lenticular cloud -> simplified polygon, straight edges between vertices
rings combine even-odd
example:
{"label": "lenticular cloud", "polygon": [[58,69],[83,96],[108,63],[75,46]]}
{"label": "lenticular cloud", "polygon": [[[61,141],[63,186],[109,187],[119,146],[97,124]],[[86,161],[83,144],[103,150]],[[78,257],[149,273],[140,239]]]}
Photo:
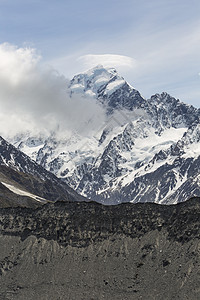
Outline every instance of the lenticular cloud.
{"label": "lenticular cloud", "polygon": [[82,62],[87,68],[91,68],[97,66],[95,65],[101,64],[105,67],[113,67],[118,68],[122,67],[127,68],[132,68],[135,63],[135,61],[133,58],[126,56],[114,54],[103,54],[99,55],[93,54],[87,54],[89,55],[80,56],[78,60]]}

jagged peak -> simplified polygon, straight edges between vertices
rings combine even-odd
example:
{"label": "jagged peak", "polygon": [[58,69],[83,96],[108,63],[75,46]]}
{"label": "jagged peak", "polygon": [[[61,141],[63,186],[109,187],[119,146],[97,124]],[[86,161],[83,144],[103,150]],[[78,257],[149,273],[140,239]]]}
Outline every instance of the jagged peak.
{"label": "jagged peak", "polygon": [[195,109],[192,105],[185,103],[181,101],[177,98],[173,97],[173,96],[166,92],[161,92],[163,93],[157,93],[151,96],[151,98],[147,101],[150,101],[152,104],[152,101],[156,102],[156,104],[161,104],[165,103],[172,104],[180,105],[184,105],[184,106],[189,108],[190,107]]}
{"label": "jagged peak", "polygon": [[167,99],[176,100],[174,101],[178,101],[180,100],[176,99],[170,95],[170,94],[166,92],[161,92],[163,93],[157,93],[151,96],[150,100],[162,101],[166,101]]}

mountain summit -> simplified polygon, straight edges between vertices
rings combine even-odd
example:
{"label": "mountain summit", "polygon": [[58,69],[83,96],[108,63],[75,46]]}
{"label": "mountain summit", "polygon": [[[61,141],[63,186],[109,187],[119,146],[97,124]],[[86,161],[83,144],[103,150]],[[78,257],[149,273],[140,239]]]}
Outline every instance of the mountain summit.
{"label": "mountain summit", "polygon": [[[75,76],[71,81],[68,87],[68,92],[73,102],[73,97],[80,96],[83,102],[89,97],[99,104],[105,112],[106,119],[102,122],[101,126],[91,132],[80,135],[75,131],[70,135],[61,138],[57,136],[55,132],[47,138],[25,136],[21,137],[19,132],[18,136],[13,142],[18,148],[28,154],[38,163],[59,177],[79,193],[93,200],[107,204],[112,204],[124,202],[140,202],[173,203],[182,202],[193,196],[199,196],[200,190],[200,170],[199,166],[200,156],[197,150],[200,146],[199,137],[199,127],[200,111],[194,107],[186,104],[166,93],[156,94],[149,99],[144,99],[139,92],[129,84],[112,68],[104,68],[100,65],[90,70]],[[88,118],[87,125],[91,122]]]}
{"label": "mountain summit", "polygon": [[91,96],[97,98],[101,103],[105,104],[108,108],[109,112],[113,112],[113,108],[114,109],[124,108],[132,110],[137,107],[142,105],[144,99],[137,90],[136,90],[125,81],[118,73],[115,68],[105,68],[101,65],[98,66],[88,71],[81,74],[75,76],[71,81],[69,87],[71,93],[83,94],[86,96]]}
{"label": "mountain summit", "polygon": [[101,65],[98,65],[98,66],[88,71],[81,74],[76,75],[71,81],[69,86],[72,91],[72,92],[79,93],[84,93],[98,97],[103,89],[105,89],[105,93],[109,94],[111,93],[116,89],[125,84],[125,80],[117,73],[116,69],[112,68],[105,68]]}

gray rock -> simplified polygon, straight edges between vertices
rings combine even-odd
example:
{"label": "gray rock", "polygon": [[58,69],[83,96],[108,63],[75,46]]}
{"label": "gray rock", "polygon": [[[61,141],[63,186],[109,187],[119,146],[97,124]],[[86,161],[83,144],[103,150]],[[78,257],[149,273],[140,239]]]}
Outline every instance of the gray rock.
{"label": "gray rock", "polygon": [[79,300],[83,299],[114,300],[164,299],[196,300],[200,297],[199,251],[199,227],[200,199],[193,199],[177,205],[166,206],[151,204],[123,204],[116,206],[103,206],[96,203],[57,203],[53,205],[46,205],[36,210],[17,208],[0,210],[0,300],[21,300],[39,300],[48,299]]}

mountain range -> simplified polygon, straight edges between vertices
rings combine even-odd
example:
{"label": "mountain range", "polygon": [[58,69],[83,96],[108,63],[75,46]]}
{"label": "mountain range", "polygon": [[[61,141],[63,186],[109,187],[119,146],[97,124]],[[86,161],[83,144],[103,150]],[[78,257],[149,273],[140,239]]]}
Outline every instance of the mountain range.
{"label": "mountain range", "polygon": [[84,73],[74,76],[67,88],[67,92],[72,101],[77,97],[81,97],[82,101],[88,98],[93,100],[104,111],[104,121],[91,131],[89,119],[84,122],[85,130],[75,130],[65,136],[59,137],[56,132],[51,132],[50,136],[24,134],[18,133],[11,141],[17,149],[25,153],[41,166],[47,170],[53,173],[77,192],[83,196],[104,204],[117,204],[123,202],[153,202],[163,204],[173,204],[184,201],[193,196],[200,196],[200,126],[199,122],[200,110],[190,105],[184,103],[166,93],[156,94],[149,99],[145,99],[138,91],[125,81],[114,68],[105,68],[100,65]]}
{"label": "mountain range", "polygon": [[[200,191],[200,154],[200,127],[199,122],[200,110],[185,104],[165,93],[153,95],[150,99],[145,99],[119,75],[115,69],[107,69],[100,66],[76,76],[70,82],[67,91],[71,101],[78,99],[94,101],[97,111],[102,114],[97,122],[89,117],[80,122],[81,126],[63,133],[52,131],[47,137],[43,133],[32,135],[20,132],[9,142],[0,136],[0,300],[11,299],[23,300],[60,299],[78,300],[83,299],[116,299],[164,299],[168,300],[175,299],[199,299],[199,223],[200,201],[199,195]],[[133,203],[135,202],[156,202],[154,203]],[[87,203],[88,198],[95,200]]]}

